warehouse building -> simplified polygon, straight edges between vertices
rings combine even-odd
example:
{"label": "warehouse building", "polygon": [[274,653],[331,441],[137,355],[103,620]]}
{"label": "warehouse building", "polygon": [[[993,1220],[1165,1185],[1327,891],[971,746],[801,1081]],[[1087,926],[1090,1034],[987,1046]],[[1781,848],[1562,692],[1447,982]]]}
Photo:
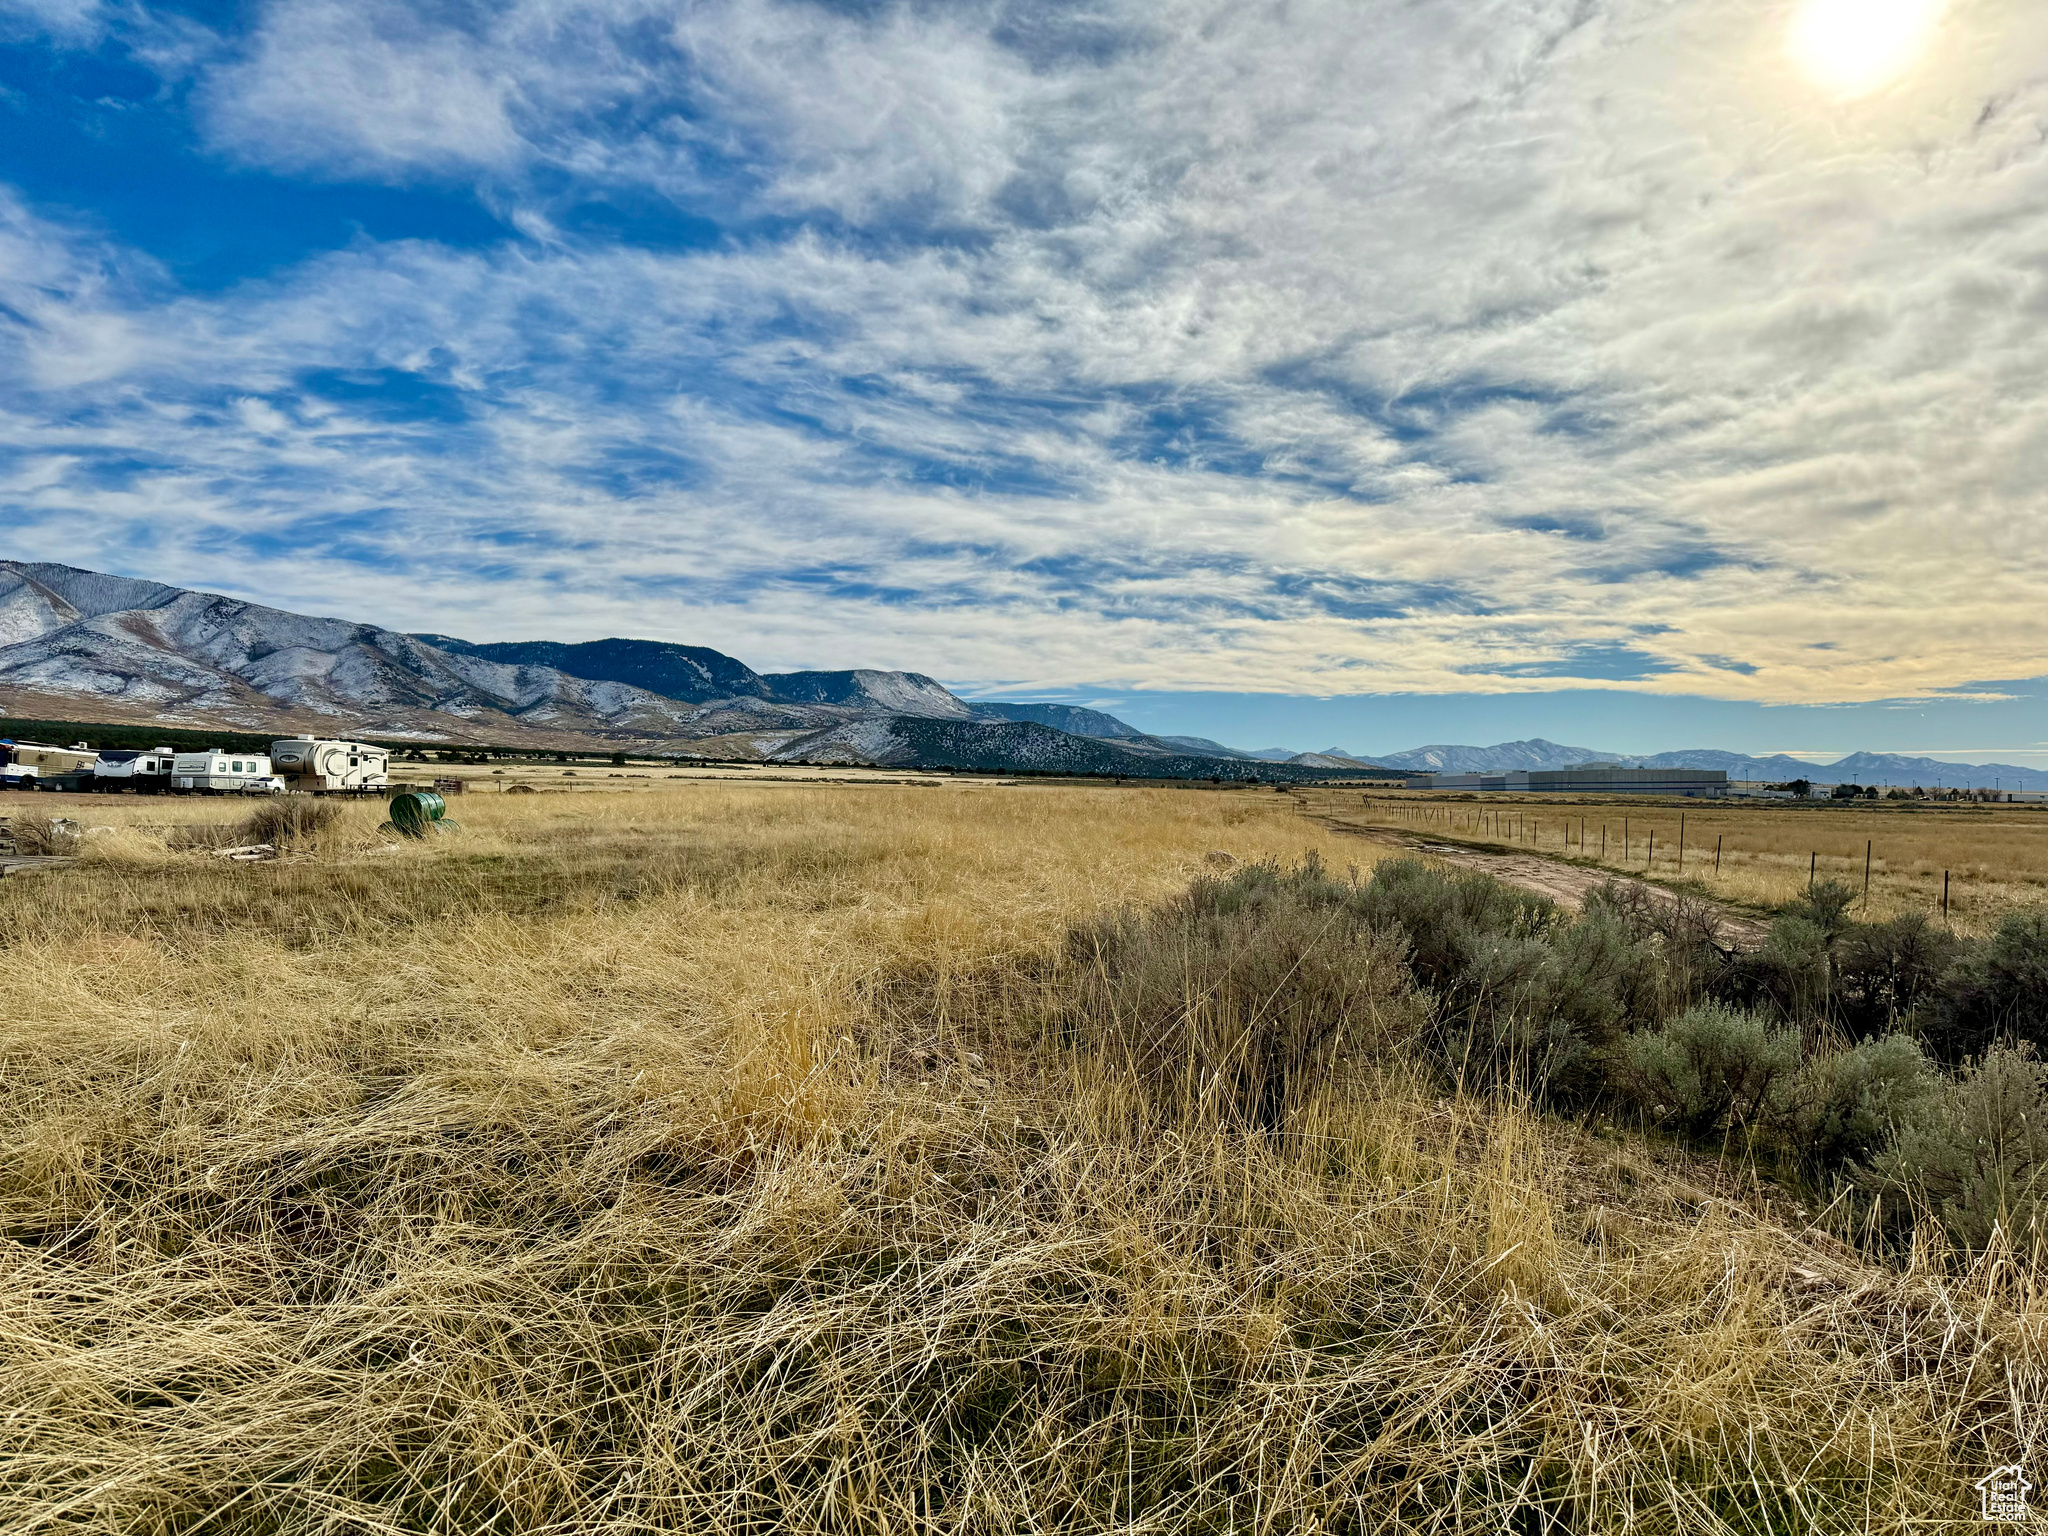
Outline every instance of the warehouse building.
{"label": "warehouse building", "polygon": [[1661,768],[1630,769],[1603,765],[1544,771],[1522,771],[1499,774],[1438,774],[1409,776],[1404,786],[1410,789],[1544,793],[1632,794],[1689,797],[1720,798],[1729,795],[1726,771]]}

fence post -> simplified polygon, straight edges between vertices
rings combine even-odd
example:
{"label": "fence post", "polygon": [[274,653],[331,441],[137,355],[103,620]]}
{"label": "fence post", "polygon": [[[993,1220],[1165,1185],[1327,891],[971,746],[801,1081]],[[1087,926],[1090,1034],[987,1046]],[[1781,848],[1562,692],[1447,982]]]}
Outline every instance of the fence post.
{"label": "fence post", "polygon": [[1866,862],[1863,895],[1863,903],[1867,913],[1871,873],[1872,851],[1874,840],[1867,840],[1866,847]]}
{"label": "fence post", "polygon": [[1718,877],[1721,870],[1722,835],[1717,835],[1715,858],[1715,872]]}
{"label": "fence post", "polygon": [[1817,872],[1817,851],[1813,851],[1810,855],[1809,888],[1809,893],[1814,885]]}
{"label": "fence post", "polygon": [[1681,811],[1681,822],[1679,834],[1677,861],[1677,874],[1682,879],[1685,839],[1685,832],[1686,818],[1685,813]]}
{"label": "fence post", "polygon": [[1945,925],[1948,921],[1950,908],[1949,893],[1950,871],[1944,870],[1944,877],[1942,899],[1942,912]]}

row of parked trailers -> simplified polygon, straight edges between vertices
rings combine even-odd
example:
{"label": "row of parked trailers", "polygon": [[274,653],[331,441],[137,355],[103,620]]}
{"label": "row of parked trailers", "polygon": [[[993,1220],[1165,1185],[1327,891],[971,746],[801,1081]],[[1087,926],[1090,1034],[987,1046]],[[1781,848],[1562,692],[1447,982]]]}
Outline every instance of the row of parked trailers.
{"label": "row of parked trailers", "polygon": [[184,753],[169,747],[95,752],[81,743],[70,747],[0,739],[0,787],[105,792],[224,794],[309,793],[367,793],[389,788],[389,751],[358,742],[296,737],[273,742],[268,753],[214,749]]}

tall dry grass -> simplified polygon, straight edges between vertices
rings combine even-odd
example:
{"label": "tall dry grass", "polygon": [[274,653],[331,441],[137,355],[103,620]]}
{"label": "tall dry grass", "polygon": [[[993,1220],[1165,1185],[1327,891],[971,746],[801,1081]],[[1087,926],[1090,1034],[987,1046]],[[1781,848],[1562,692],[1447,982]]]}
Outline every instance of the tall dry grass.
{"label": "tall dry grass", "polygon": [[802,790],[683,785],[661,796],[480,798],[464,806],[465,837],[387,851],[361,823],[277,864],[227,865],[164,837],[161,865],[88,867],[0,885],[0,1223],[0,1526],[11,1531],[708,1531],[1906,1530],[1965,1523],[1975,1476],[2032,1448],[2041,1426],[2041,1308],[2032,1264],[1996,1251],[1969,1267],[1927,1245],[1888,1271],[1749,1190],[1513,1108],[1453,1097],[1397,1062],[1358,1061],[1290,1102],[1285,1136],[1207,1114],[1197,1085],[1126,1069],[1096,1041],[1045,1027],[1076,999],[1067,935],[1184,890],[1208,855],[1357,859],[1271,796],[1182,792]]}
{"label": "tall dry grass", "polygon": [[1504,851],[1526,851],[1654,878],[1696,880],[1720,899],[1770,909],[1794,900],[1808,883],[1809,871],[1862,888],[1867,851],[1871,875],[1869,915],[1876,919],[1939,908],[1945,873],[1950,876],[1951,917],[1964,932],[1982,931],[2008,909],[2048,897],[2048,806],[1869,802],[1847,806],[1784,803],[1661,803],[1575,800],[1568,796],[1465,797],[1310,789],[1300,797],[1305,807],[1359,826],[1446,837]]}

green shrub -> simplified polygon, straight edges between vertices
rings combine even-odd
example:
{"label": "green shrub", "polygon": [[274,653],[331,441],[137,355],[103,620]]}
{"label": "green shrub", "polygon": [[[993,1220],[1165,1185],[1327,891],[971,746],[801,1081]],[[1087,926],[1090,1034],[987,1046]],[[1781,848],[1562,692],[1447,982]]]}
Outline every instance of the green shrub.
{"label": "green shrub", "polygon": [[1622,925],[1641,952],[1636,971],[1634,1015],[1643,1018],[1663,1017],[1683,1010],[1700,999],[1724,970],[1733,953],[1721,940],[1721,909],[1704,891],[1690,887],[1667,893],[1636,882],[1605,882],[1588,891],[1584,912],[1586,920],[1604,916]]}
{"label": "green shrub", "polygon": [[1363,909],[1369,921],[1396,929],[1407,939],[1417,979],[1434,991],[1440,1022],[1431,1037],[1433,1051],[1444,1068],[1472,1088],[1512,1085],[1543,1096],[1582,1102],[1605,1087],[1610,1055],[1626,1029],[1656,1017],[1659,970],[1654,924],[1630,904],[1624,887],[1610,900],[1591,902],[1575,923],[1546,899],[1483,875],[1439,872],[1410,859],[1380,864],[1364,893]]}
{"label": "green shrub", "polygon": [[1858,899],[1857,888],[1839,880],[1825,879],[1814,883],[1800,896],[1780,910],[1785,915],[1803,919],[1822,931],[1830,945],[1849,925],[1848,912]]}
{"label": "green shrub", "polygon": [[1430,1039],[1441,1064],[1467,1087],[1482,1091],[1511,1087],[1542,1096],[1576,1096],[1595,1069],[1590,1042],[1552,1004],[1562,978],[1556,952],[1538,936],[1488,936],[1479,941],[1466,967],[1439,996],[1439,1025]]}
{"label": "green shrub", "polygon": [[1440,1023],[1435,1039],[1445,1066],[1469,1086],[1484,1088],[1512,1085],[1566,1103],[1586,1103],[1606,1088],[1612,1057],[1624,1033],[1656,1016],[1658,961],[1653,950],[1610,914],[1595,908],[1575,923],[1526,934],[1489,937],[1477,945],[1466,968],[1438,991]]}
{"label": "green shrub", "polygon": [[1896,1028],[1932,991],[1955,959],[1960,946],[1956,938],[1923,913],[1910,912],[1880,924],[1850,926],[1838,940],[1834,955],[1833,1003],[1835,1015],[1852,1036],[1860,1038]]}
{"label": "green shrub", "polygon": [[1162,1106],[1206,1109],[1227,1121],[1278,1130],[1345,1058],[1380,1055],[1413,1039],[1428,1017],[1427,1002],[1416,993],[1400,936],[1377,930],[1366,920],[1358,886],[1332,879],[1313,858],[1293,871],[1262,863],[1198,882],[1181,898],[1153,911],[1119,913],[1071,935],[1068,1022],[1072,1031],[1133,1071]]}
{"label": "green shrub", "polygon": [[2035,1057],[2031,1044],[2015,1047],[1995,1046],[1959,1080],[1920,1101],[1903,1122],[1893,1143],[1873,1161],[1874,1182],[1931,1208],[1958,1244],[1981,1248],[1996,1226],[2024,1238],[2038,1226],[2042,1194],[2048,1193],[2048,1067]]}
{"label": "green shrub", "polygon": [[1543,932],[1561,920],[1557,907],[1545,898],[1482,874],[1441,872],[1413,859],[1394,859],[1380,863],[1360,895],[1360,911],[1374,927],[1398,929],[1408,940],[1411,965],[1422,985],[1440,989],[1454,984],[1471,967],[1477,954],[1495,940]]}
{"label": "green shrub", "polygon": [[1964,949],[1926,997],[1916,1022],[1934,1055],[1953,1064],[1981,1054],[1996,1041],[2023,1041],[2048,1050],[2048,908],[2036,907],[2007,914],[1988,942]]}
{"label": "green shrub", "polygon": [[1750,1127],[1776,1108],[1801,1060],[1797,1032],[1778,1027],[1761,1014],[1710,1002],[1696,1005],[1662,1027],[1633,1034],[1624,1041],[1622,1054],[1626,1080],[1644,1106],[1661,1122],[1692,1136],[1708,1136],[1726,1127]]}
{"label": "green shrub", "polygon": [[1796,1073],[1782,1101],[1779,1121],[1790,1151],[1810,1172],[1821,1173],[1869,1160],[1888,1143],[1899,1126],[1911,1119],[1942,1088],[1943,1076],[1910,1036],[1892,1034],[1859,1043],[1851,1049],[1817,1055]]}
{"label": "green shrub", "polygon": [[1782,1019],[1805,1022],[1825,1017],[1829,1008],[1831,973],[1829,937],[1824,928],[1794,911],[1774,918],[1762,947],[1732,956],[1708,988],[1715,999],[1736,1009],[1767,1011]]}

